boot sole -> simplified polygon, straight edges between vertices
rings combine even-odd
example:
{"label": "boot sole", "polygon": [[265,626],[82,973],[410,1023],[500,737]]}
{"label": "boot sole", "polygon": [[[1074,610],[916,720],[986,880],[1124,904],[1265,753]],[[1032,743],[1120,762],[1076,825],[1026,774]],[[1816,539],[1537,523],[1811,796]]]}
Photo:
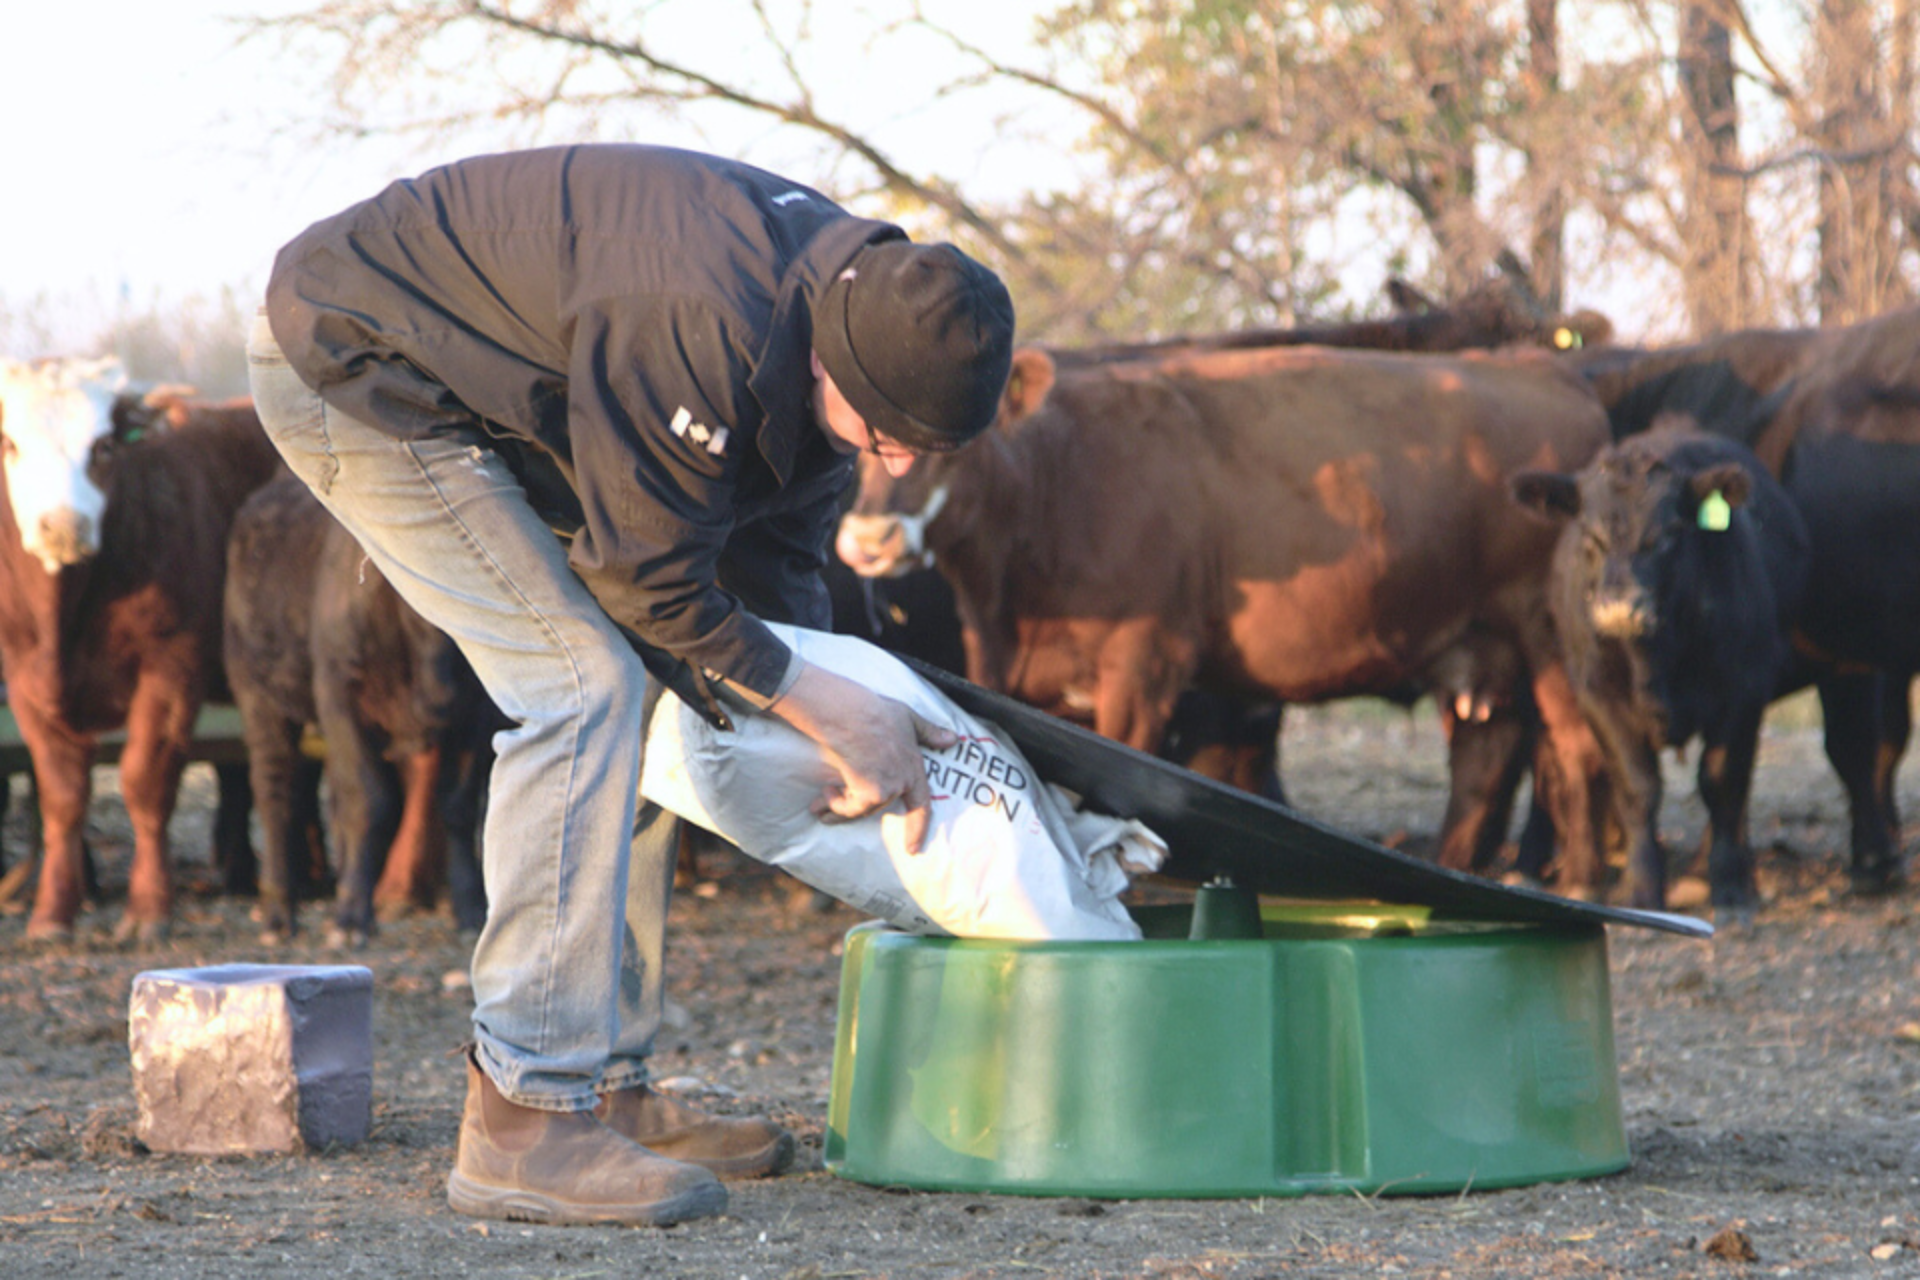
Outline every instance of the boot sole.
{"label": "boot sole", "polygon": [[577,1204],[523,1189],[496,1187],[466,1179],[456,1170],[448,1177],[447,1200],[452,1210],[468,1216],[551,1225],[585,1225],[602,1224],[666,1226],[687,1220],[724,1213],[728,1199],[725,1189],[717,1183],[701,1186],[665,1200],[621,1205]]}

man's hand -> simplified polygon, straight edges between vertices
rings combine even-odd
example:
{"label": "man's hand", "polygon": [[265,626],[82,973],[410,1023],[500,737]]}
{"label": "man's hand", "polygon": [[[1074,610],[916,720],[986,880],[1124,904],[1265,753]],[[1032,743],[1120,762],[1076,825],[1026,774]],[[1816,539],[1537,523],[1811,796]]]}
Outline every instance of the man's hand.
{"label": "man's hand", "polygon": [[771,707],[771,712],[823,746],[841,778],[814,803],[814,813],[853,819],[900,804],[905,812],[901,840],[908,855],[920,852],[930,820],[930,796],[920,745],[942,750],[957,744],[956,734],[926,722],[903,704],[809,663],[789,690]]}

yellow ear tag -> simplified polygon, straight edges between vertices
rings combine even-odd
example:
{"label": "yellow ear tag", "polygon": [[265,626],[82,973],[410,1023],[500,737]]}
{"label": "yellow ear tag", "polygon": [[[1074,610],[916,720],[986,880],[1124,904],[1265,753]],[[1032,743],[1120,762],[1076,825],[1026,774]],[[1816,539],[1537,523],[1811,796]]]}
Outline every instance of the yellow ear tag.
{"label": "yellow ear tag", "polygon": [[1732,509],[1720,490],[1713,490],[1703,499],[1698,509],[1698,527],[1703,530],[1717,532],[1727,531],[1730,527]]}

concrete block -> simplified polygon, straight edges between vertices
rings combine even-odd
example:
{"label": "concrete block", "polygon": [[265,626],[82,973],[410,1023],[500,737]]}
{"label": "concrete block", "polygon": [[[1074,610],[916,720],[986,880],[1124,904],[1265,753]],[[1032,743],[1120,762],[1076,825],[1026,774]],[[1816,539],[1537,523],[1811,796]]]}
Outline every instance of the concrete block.
{"label": "concrete block", "polygon": [[129,1041],[138,1114],[136,1135],[150,1150],[207,1155],[286,1152],[363,1141],[370,1127],[372,1063],[371,1018],[372,973],[363,966],[232,965],[142,972],[134,978],[130,1002]]}

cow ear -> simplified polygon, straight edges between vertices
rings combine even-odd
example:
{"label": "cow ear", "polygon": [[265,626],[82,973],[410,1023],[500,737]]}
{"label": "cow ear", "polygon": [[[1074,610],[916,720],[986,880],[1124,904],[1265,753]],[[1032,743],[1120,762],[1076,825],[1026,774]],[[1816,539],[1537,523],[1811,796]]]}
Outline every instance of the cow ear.
{"label": "cow ear", "polygon": [[1050,356],[1039,347],[1023,347],[1013,353],[1011,370],[1002,401],[999,426],[1009,425],[1033,414],[1043,405],[1055,381],[1055,366]]}
{"label": "cow ear", "polygon": [[1746,468],[1737,463],[1729,462],[1716,465],[1693,474],[1689,479],[1689,489],[1696,505],[1717,491],[1730,507],[1738,508],[1750,498],[1752,481]]}
{"label": "cow ear", "polygon": [[[1611,345],[1615,328],[1608,317],[1601,313],[1590,309],[1582,309],[1565,317],[1556,331],[1556,346],[1563,350],[1577,349]],[[1558,332],[1567,332],[1570,336],[1565,344],[1558,340]]]}
{"label": "cow ear", "polygon": [[1530,470],[1517,473],[1509,483],[1515,502],[1524,508],[1550,521],[1568,520],[1580,514],[1581,503],[1578,485],[1574,477],[1563,473]]}

